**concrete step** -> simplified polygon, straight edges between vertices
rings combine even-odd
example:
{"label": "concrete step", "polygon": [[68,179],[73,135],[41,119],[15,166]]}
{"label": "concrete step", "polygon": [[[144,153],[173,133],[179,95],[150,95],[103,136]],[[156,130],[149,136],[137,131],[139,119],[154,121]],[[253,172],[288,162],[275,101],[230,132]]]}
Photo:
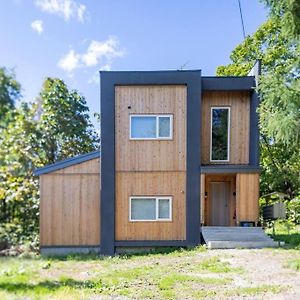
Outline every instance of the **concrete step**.
{"label": "concrete step", "polygon": [[201,230],[204,240],[208,246],[208,247],[213,249],[216,248],[224,249],[237,248],[256,248],[273,247],[277,247],[278,243],[274,242],[263,230],[261,227],[221,227],[202,227]]}
{"label": "concrete step", "polygon": [[279,246],[280,245],[276,242],[272,241],[208,241],[207,245],[209,249],[228,249],[243,248],[250,249],[269,248],[274,248]]}

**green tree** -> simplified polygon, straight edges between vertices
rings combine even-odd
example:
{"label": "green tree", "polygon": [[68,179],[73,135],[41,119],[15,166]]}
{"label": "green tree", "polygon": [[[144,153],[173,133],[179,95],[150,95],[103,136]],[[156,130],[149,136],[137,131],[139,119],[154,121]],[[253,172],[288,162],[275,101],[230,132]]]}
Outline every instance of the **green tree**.
{"label": "green tree", "polygon": [[[288,194],[292,197],[300,193],[300,184],[299,180],[300,170],[299,162],[300,134],[300,86],[299,77],[300,71],[299,34],[299,2],[291,0],[265,0],[264,3],[270,7],[270,15],[268,20],[258,28],[252,36],[248,36],[244,41],[233,50],[230,56],[231,62],[228,66],[220,66],[217,70],[217,75],[247,75],[256,59],[260,59],[262,63],[262,74],[259,79],[260,106],[258,111],[260,118],[261,146],[261,163],[262,167],[261,184],[261,190],[262,194],[274,191],[280,191]],[[293,24],[292,29],[288,24]]]}
{"label": "green tree", "polygon": [[59,79],[47,78],[44,83],[43,88],[40,94],[39,102],[39,120],[38,125],[40,133],[40,146],[42,150],[41,163],[44,164],[52,163],[58,160],[64,159],[68,157],[92,151],[99,147],[99,138],[96,133],[91,122],[88,114],[89,110],[87,106],[85,98],[76,91],[69,91],[65,83]]}
{"label": "green tree", "polygon": [[20,83],[16,81],[15,74],[11,71],[10,71],[3,67],[1,67],[0,70],[0,129],[6,127],[8,122],[8,113],[12,110],[14,109],[16,101],[20,98],[20,94],[21,88]]}
{"label": "green tree", "polygon": [[3,235],[13,243],[31,240],[38,235],[38,206],[39,202],[38,181],[33,175],[33,171],[37,167],[43,166],[65,158],[95,150],[99,148],[99,139],[90,120],[85,99],[75,91],[69,91],[63,80],[47,78],[38,99],[35,103],[21,103],[19,107],[14,110],[13,119],[3,131],[0,139],[1,143],[0,156],[0,240]]}

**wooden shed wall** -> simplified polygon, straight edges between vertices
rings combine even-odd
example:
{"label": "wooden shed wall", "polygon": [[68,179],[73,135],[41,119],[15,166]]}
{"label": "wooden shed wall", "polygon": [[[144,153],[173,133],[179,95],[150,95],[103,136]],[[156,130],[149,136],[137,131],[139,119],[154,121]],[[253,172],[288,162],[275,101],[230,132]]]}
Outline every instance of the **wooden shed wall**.
{"label": "wooden shed wall", "polygon": [[223,91],[225,92],[209,91],[203,93],[202,104],[202,116],[201,161],[202,164],[210,164],[210,143],[211,121],[211,106],[231,106],[230,133],[230,159],[229,164],[249,164],[249,146],[250,124],[250,93],[241,91],[235,92]]}
{"label": "wooden shed wall", "polygon": [[259,210],[259,202],[258,204],[259,196],[259,173],[238,173],[236,179],[236,194],[237,204],[236,202],[237,210],[237,222],[246,221],[251,221],[258,222]]}
{"label": "wooden shed wall", "polygon": [[62,169],[51,173],[40,175],[40,242],[41,246],[70,245],[75,246],[80,245],[84,246],[89,245],[100,245],[100,159],[98,158]]}
{"label": "wooden shed wall", "polygon": [[[116,240],[184,240],[186,232],[185,205],[186,165],[186,108],[187,88],[183,85],[157,85],[153,86],[115,86],[115,144],[116,154],[115,158],[116,178],[116,209],[115,230]],[[129,140],[129,120],[130,114],[173,114],[173,140]],[[172,196],[172,221],[129,222],[129,196]]]}

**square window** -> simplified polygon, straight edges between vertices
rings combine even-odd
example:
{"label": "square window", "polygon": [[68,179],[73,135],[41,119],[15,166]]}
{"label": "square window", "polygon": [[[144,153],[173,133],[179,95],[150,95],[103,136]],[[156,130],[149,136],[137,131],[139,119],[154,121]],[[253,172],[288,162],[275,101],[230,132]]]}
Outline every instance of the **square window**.
{"label": "square window", "polygon": [[132,198],[131,201],[131,219],[134,220],[155,220],[156,218],[156,199],[154,198]]}
{"label": "square window", "polygon": [[148,139],[153,140],[157,139],[162,140],[167,140],[172,139],[172,129],[173,115],[130,115],[130,140],[146,140]]}
{"label": "square window", "polygon": [[172,217],[171,218],[172,206],[172,197],[154,197],[146,196],[144,197],[130,197],[129,214],[130,221],[171,221]]}
{"label": "square window", "polygon": [[156,117],[148,116],[135,116],[131,118],[131,138],[141,138],[139,139],[148,138],[156,138]]}

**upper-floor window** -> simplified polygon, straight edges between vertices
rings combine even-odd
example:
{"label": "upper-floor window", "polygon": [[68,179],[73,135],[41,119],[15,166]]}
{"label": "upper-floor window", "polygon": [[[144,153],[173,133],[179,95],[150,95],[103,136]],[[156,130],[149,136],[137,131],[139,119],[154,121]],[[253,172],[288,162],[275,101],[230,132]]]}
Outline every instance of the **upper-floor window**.
{"label": "upper-floor window", "polygon": [[156,115],[151,114],[147,115],[130,115],[130,139],[144,140],[147,139],[163,139],[167,140],[172,139],[173,115]]}
{"label": "upper-floor window", "polygon": [[129,214],[129,221],[172,221],[172,197],[160,196],[161,197],[149,196],[136,196],[129,198],[130,202],[129,209],[130,207]]}
{"label": "upper-floor window", "polygon": [[229,156],[230,134],[230,107],[211,107],[211,134],[210,161],[215,162],[229,162]]}

